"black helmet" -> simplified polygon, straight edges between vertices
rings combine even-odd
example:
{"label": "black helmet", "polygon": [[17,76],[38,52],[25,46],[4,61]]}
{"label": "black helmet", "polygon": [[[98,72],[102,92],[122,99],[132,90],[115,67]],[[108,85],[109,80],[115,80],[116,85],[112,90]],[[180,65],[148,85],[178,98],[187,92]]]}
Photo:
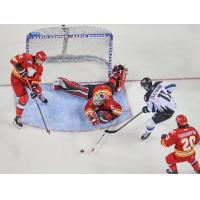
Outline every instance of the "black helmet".
{"label": "black helmet", "polygon": [[144,89],[148,91],[152,86],[152,80],[151,79],[146,77],[147,78],[143,78],[140,83],[142,85],[140,86],[144,88]]}

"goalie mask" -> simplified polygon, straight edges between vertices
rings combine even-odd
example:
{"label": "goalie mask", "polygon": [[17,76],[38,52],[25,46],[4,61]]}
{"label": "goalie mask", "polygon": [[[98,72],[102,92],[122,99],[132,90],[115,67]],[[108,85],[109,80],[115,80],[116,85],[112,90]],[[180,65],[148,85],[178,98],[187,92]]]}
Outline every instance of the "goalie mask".
{"label": "goalie mask", "polygon": [[140,83],[142,88],[143,88],[147,91],[151,89],[150,88],[152,87],[152,80],[149,78],[143,78]]}
{"label": "goalie mask", "polygon": [[106,95],[102,93],[96,93],[98,94],[94,95],[93,100],[93,104],[96,106],[104,105],[103,104],[106,98]]}

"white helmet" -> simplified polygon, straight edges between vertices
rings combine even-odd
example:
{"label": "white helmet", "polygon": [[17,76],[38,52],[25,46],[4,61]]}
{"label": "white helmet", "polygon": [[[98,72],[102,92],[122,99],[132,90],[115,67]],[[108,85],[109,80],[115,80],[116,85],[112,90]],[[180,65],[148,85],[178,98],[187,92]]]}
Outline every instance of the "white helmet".
{"label": "white helmet", "polygon": [[95,94],[93,97],[93,103],[96,107],[97,106],[103,105],[104,102],[107,97],[106,95],[100,92],[100,93]]}

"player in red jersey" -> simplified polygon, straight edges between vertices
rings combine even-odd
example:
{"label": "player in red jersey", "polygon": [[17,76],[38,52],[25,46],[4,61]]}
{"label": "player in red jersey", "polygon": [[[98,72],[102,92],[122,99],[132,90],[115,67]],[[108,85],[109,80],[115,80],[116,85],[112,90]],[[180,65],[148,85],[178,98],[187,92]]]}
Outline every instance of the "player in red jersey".
{"label": "player in red jersey", "polygon": [[120,92],[124,85],[126,77],[126,73],[128,69],[121,65],[118,65],[113,68],[112,75],[106,83],[93,85],[81,85],[77,83],[64,78],[59,78],[59,80],[55,82],[53,86],[54,90],[63,90],[73,95],[86,99],[88,99],[88,101],[85,107],[85,114],[89,121],[95,126],[101,123],[106,123],[112,120],[121,115],[122,111],[121,105],[114,100],[112,95],[116,92]]}
{"label": "player in red jersey", "polygon": [[46,61],[47,57],[45,53],[42,51],[38,51],[35,56],[32,55],[28,53],[25,53],[14,56],[10,61],[10,62],[13,66],[13,70],[11,74],[11,83],[14,91],[17,97],[16,113],[16,117],[15,117],[13,122],[18,128],[22,128],[23,126],[22,122],[21,121],[21,117],[29,97],[27,92],[27,88],[29,88],[31,92],[31,97],[34,98],[38,97],[43,103],[47,103],[48,101],[42,94],[42,89],[40,85],[42,73],[43,73],[43,68],[42,64]]}
{"label": "player in red jersey", "polygon": [[163,134],[161,137],[161,144],[166,147],[171,147],[169,146],[175,145],[175,151],[166,157],[166,161],[170,169],[167,169],[166,172],[172,174],[177,174],[178,172],[177,168],[176,163],[187,162],[191,164],[196,173],[200,173],[200,166],[197,160],[196,161],[194,146],[200,143],[200,136],[196,129],[191,126],[189,126],[186,116],[182,115],[178,115],[176,118],[176,123],[177,121],[178,128],[172,131],[167,135],[168,134]]}

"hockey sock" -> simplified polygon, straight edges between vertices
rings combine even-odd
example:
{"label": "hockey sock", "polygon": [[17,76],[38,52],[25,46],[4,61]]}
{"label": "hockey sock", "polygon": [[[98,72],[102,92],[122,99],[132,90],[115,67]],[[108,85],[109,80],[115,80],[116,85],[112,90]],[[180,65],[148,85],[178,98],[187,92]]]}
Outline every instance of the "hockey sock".
{"label": "hockey sock", "polygon": [[177,168],[176,164],[171,164],[173,165],[169,165],[169,167],[172,171],[176,171],[177,169]]}
{"label": "hockey sock", "polygon": [[155,128],[156,124],[155,123],[152,119],[153,118],[149,119],[148,123],[147,121],[146,131],[147,133],[151,133]]}
{"label": "hockey sock", "polygon": [[191,164],[195,171],[199,171],[200,169],[200,168],[199,164],[197,160],[196,160],[192,163]]}
{"label": "hockey sock", "polygon": [[28,100],[28,94],[26,94],[24,95],[20,97],[19,97],[16,109],[16,116],[20,117],[22,114],[24,110],[26,104]]}

